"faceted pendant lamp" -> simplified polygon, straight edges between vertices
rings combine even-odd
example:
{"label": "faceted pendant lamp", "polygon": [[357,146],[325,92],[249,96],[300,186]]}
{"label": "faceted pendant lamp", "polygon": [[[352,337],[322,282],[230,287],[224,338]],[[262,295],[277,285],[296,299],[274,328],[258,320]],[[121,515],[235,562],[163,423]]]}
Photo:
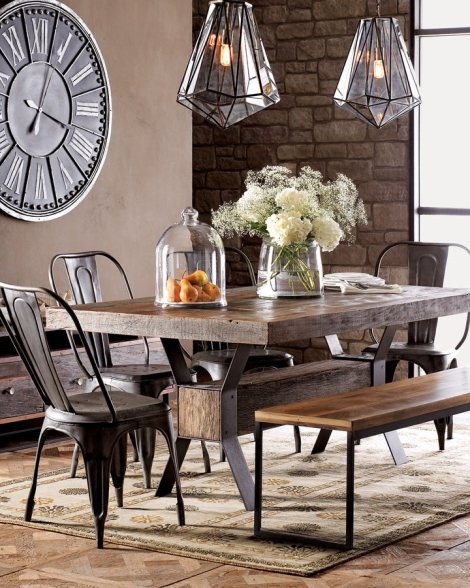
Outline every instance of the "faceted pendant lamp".
{"label": "faceted pendant lamp", "polygon": [[378,1],[377,6],[377,17],[360,21],[338,84],[334,97],[335,104],[350,112],[362,120],[379,128],[412,109],[421,103],[420,91],[414,75],[413,68],[399,26],[397,19],[388,17],[384,18],[380,17],[380,5]]}
{"label": "faceted pendant lamp", "polygon": [[252,6],[245,2],[233,0],[216,0],[210,3],[207,15],[184,75],[177,97],[178,102],[200,114],[220,127],[226,128],[263,109],[279,101],[279,95],[252,10]]}

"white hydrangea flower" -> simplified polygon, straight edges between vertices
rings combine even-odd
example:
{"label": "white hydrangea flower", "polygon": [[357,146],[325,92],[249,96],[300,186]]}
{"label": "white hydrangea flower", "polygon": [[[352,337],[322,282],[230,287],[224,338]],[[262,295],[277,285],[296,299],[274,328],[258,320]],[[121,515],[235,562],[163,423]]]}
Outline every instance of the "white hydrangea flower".
{"label": "white hydrangea flower", "polygon": [[300,243],[306,240],[312,228],[312,223],[307,219],[302,219],[300,214],[295,212],[288,212],[286,211],[271,215],[266,221],[266,228],[271,238],[277,245],[286,246],[296,243]]}
{"label": "white hydrangea flower", "polygon": [[309,195],[305,191],[300,191],[294,188],[285,188],[275,196],[275,203],[284,211],[295,211],[303,215],[309,207],[310,203]]}
{"label": "white hydrangea flower", "polygon": [[331,251],[335,249],[339,243],[343,235],[343,232],[337,222],[331,218],[326,216],[316,218],[312,222],[312,232],[315,239],[324,251]]}

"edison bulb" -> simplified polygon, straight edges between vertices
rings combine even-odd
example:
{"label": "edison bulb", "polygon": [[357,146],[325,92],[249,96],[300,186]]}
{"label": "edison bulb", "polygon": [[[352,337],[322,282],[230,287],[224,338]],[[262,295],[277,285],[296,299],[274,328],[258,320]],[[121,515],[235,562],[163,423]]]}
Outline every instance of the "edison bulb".
{"label": "edison bulb", "polygon": [[374,68],[373,72],[374,78],[379,79],[380,79],[384,78],[385,74],[384,65],[383,66],[383,61],[379,59],[374,61]]}
{"label": "edison bulb", "polygon": [[227,67],[231,65],[231,48],[229,44],[223,44],[221,45],[220,54],[220,64],[223,66]]}

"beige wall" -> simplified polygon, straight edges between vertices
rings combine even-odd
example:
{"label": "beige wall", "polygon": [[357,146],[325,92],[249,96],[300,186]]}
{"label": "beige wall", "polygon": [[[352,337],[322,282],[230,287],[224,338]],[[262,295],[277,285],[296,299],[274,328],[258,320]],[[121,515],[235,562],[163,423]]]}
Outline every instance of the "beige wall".
{"label": "beige wall", "polygon": [[125,267],[137,295],[152,295],[154,288],[154,250],[157,239],[168,225],[179,220],[180,211],[191,202],[191,113],[176,103],[176,94],[191,48],[191,1],[184,0],[66,0],[66,4],[83,19],[95,36],[104,58],[110,79],[113,110],[113,124],[108,155],[98,179],[85,199],[72,211],[56,220],[36,223],[18,220],[0,213],[0,281],[31,285],[47,285],[47,268],[50,259],[56,252],[104,249],[118,257]]}

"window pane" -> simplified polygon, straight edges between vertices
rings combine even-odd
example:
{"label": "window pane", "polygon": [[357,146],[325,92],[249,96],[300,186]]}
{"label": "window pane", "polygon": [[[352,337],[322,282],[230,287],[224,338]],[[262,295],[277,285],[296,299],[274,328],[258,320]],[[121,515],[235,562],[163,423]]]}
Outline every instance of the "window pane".
{"label": "window pane", "polygon": [[466,56],[470,54],[470,35],[421,38],[420,46],[420,81],[423,99],[420,112],[420,202],[421,206],[468,207],[470,202],[468,191],[468,171],[469,167],[468,140],[470,133],[470,118],[466,104],[470,96],[470,69],[465,66]]}
{"label": "window pane", "polygon": [[[420,216],[421,227],[420,236],[420,241],[449,242],[458,242],[470,248],[470,233],[468,229],[470,221],[470,216],[444,216]],[[446,271],[445,286],[470,288],[470,257],[465,251],[455,250],[459,252],[450,250]],[[436,341],[439,346],[452,347],[456,345],[463,334],[463,329],[465,325],[465,315],[456,315],[439,319]],[[470,365],[470,336],[460,350],[458,358],[459,365]]]}
{"label": "window pane", "polygon": [[470,2],[467,0],[446,0],[444,4],[441,0],[421,0],[421,28],[428,28],[470,27]]}

